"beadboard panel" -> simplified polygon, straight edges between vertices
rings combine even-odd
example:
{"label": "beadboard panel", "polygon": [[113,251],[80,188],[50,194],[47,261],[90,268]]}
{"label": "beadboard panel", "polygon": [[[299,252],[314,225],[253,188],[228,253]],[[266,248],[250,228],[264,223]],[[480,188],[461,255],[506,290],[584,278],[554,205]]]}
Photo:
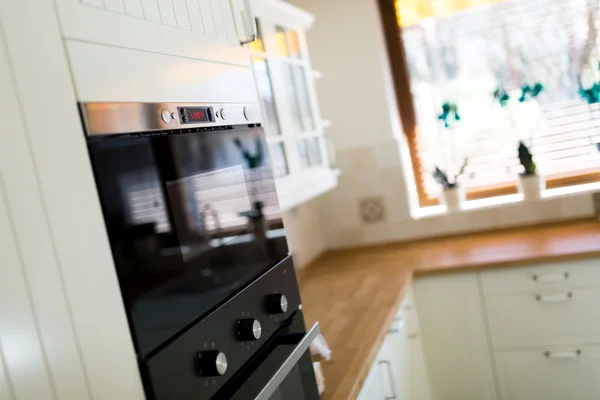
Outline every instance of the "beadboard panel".
{"label": "beadboard panel", "polygon": [[[5,132],[0,137],[0,167],[5,193],[5,200],[10,211],[14,230],[14,241],[18,244],[24,279],[26,280],[30,299],[35,310],[35,322],[38,328],[42,347],[45,354],[57,395],[62,400],[81,400],[90,399],[81,360],[62,281],[37,181],[37,176],[28,144],[28,139],[12,81],[11,68],[5,51],[0,47],[0,83],[0,108],[8,118],[0,119],[0,132]],[[7,264],[7,268],[17,268],[16,264]]]}
{"label": "beadboard panel", "polygon": [[[90,397],[100,400],[128,399],[133,400],[145,398],[141,383],[134,350],[121,298],[80,120],[70,71],[53,2],[36,2],[36,12],[31,12],[31,3],[20,0],[4,0],[0,5],[0,12],[7,50],[14,74],[14,82],[25,117],[28,141],[38,180],[38,186],[45,208],[48,225],[64,286],[64,294],[71,311],[74,333],[78,341],[83,367],[89,379]],[[41,372],[35,377],[33,370],[27,371],[25,391],[41,390],[51,383],[45,384]],[[14,343],[2,347],[7,365],[13,365],[15,355],[6,353],[18,348],[27,337],[22,328]],[[21,315],[18,310],[25,301],[18,302],[1,299],[0,304],[10,306],[9,312]],[[50,398],[44,395],[30,396],[36,400]],[[20,365],[23,365],[25,351],[20,351]],[[30,398],[17,393],[17,400]],[[19,287],[11,283],[10,289],[14,291]],[[36,338],[38,348],[42,338]],[[23,318],[29,314],[22,310]],[[8,374],[13,378],[12,368]],[[48,365],[51,358],[48,351]]]}

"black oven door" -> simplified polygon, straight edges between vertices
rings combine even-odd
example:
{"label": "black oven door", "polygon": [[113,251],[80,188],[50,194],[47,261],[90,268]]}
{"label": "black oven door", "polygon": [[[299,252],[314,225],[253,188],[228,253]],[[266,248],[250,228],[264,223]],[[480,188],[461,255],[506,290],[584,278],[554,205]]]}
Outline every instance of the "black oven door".
{"label": "black oven door", "polygon": [[175,335],[194,324],[264,272],[289,255],[269,155],[262,127],[253,125],[209,127],[167,132],[158,132],[87,138],[119,281],[138,352],[144,358]]}
{"label": "black oven door", "polygon": [[258,354],[246,368],[246,374],[233,381],[229,386],[218,398],[222,399],[243,400],[253,399],[258,400],[318,400],[319,396],[309,347],[319,333],[319,326],[317,322],[307,333],[284,333],[277,335],[265,349]]}

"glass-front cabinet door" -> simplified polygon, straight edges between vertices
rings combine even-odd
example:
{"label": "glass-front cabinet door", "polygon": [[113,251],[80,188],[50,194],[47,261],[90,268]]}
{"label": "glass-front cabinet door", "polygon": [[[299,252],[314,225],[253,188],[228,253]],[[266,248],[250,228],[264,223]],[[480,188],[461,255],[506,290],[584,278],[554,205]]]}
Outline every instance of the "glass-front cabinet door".
{"label": "glass-front cabinet door", "polygon": [[[283,1],[259,0],[254,1],[258,36],[257,40],[250,44],[252,63],[263,114],[264,125],[274,170],[283,207],[300,202],[289,198],[296,187],[302,187],[304,201],[314,197],[337,185],[337,174],[330,169],[330,162],[317,100],[314,75],[310,62],[305,33],[315,20],[311,15]],[[311,194],[311,188],[315,188],[315,192]]]}

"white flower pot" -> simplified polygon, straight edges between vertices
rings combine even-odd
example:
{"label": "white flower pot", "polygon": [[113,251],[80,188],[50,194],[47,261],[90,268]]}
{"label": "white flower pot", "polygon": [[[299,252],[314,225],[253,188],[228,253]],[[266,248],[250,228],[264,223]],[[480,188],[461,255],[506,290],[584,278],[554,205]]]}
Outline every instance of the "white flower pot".
{"label": "white flower pot", "polygon": [[519,192],[523,194],[525,200],[536,200],[541,198],[541,194],[545,187],[545,180],[543,176],[535,174],[537,175],[520,175],[518,181]]}
{"label": "white flower pot", "polygon": [[465,199],[465,193],[462,188],[458,187],[458,188],[447,189],[443,190],[442,195],[442,201],[446,206],[448,212],[456,212],[461,210],[461,206]]}

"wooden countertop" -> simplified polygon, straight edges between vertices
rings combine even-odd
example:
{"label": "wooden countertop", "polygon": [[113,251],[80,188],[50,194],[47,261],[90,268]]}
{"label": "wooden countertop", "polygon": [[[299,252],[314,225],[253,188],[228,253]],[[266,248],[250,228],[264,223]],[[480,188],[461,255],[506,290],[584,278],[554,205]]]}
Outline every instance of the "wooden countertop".
{"label": "wooden countertop", "polygon": [[443,273],[463,272],[500,267],[521,266],[529,264],[594,257],[600,257],[600,224],[594,220],[581,220],[571,222],[525,227],[482,233],[330,252],[321,257],[298,275],[307,325],[319,320],[322,331],[332,350],[332,359],[322,363],[326,384],[323,400],[333,399],[338,400],[355,399],[359,393],[365,378],[408,287],[413,277]]}

